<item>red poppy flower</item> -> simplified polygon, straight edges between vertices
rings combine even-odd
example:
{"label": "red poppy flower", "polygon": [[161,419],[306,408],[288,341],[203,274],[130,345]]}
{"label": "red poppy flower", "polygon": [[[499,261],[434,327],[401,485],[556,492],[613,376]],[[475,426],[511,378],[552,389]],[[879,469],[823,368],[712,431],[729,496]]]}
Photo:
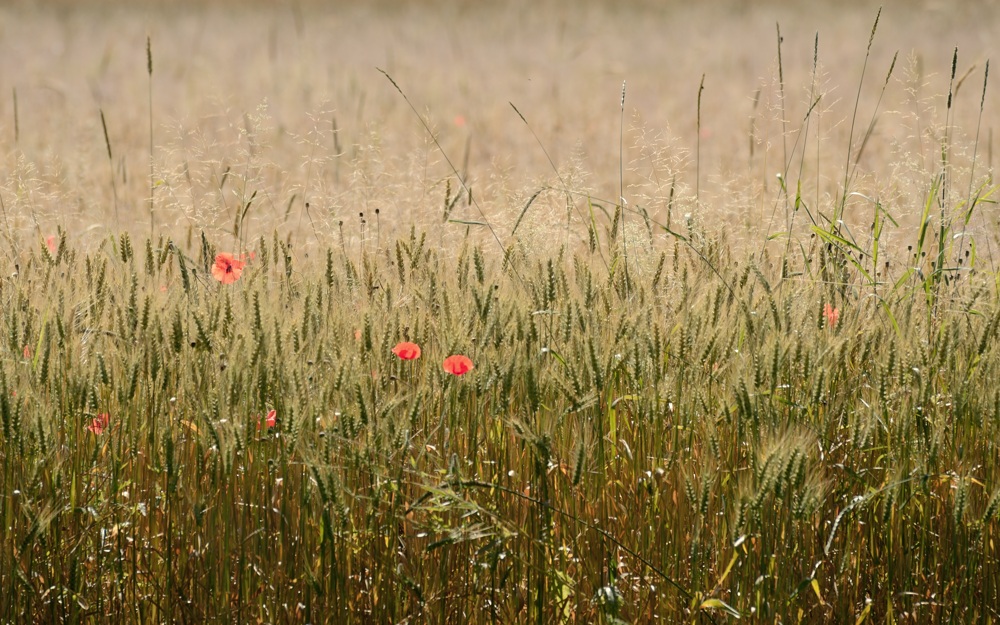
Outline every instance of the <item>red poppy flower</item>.
{"label": "red poppy flower", "polygon": [[216,257],[211,272],[215,279],[224,284],[231,284],[238,280],[246,263],[245,261],[238,259],[231,254],[227,253],[219,253]]}
{"label": "red poppy flower", "polygon": [[110,418],[108,413],[99,413],[97,417],[91,420],[91,422],[86,429],[96,435],[101,435],[109,425]]}
{"label": "red poppy flower", "polygon": [[473,362],[467,357],[463,355],[453,355],[446,358],[443,363],[443,367],[446,372],[459,376],[466,373],[474,368]]}
{"label": "red poppy flower", "polygon": [[835,327],[839,319],[840,312],[839,309],[826,302],[823,313],[827,323],[827,326],[831,328]]}
{"label": "red poppy flower", "polygon": [[[268,428],[276,427],[276,409],[271,409],[267,414],[265,418],[264,422]],[[258,419],[257,428],[259,431],[261,428],[261,424]]]}
{"label": "red poppy flower", "polygon": [[411,360],[419,358],[421,355],[421,348],[417,344],[409,342],[399,342],[392,350],[393,353],[403,360]]}

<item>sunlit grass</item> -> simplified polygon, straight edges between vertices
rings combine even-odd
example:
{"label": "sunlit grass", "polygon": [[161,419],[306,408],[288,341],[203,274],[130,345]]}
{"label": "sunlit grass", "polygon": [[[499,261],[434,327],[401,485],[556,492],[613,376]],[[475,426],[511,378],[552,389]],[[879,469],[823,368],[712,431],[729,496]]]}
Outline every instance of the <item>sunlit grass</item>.
{"label": "sunlit grass", "polygon": [[[884,93],[895,87],[896,56],[885,75],[865,64],[851,121],[833,124],[814,55],[808,101],[802,112],[787,103],[779,39],[778,81],[753,97],[747,175],[703,174],[701,89],[697,94],[697,148],[693,157],[635,121],[627,130],[625,96],[608,123],[618,129],[613,201],[586,186],[582,162],[557,165],[533,125],[537,112],[514,107],[518,127],[551,167],[543,181],[516,188],[500,166],[468,173],[471,130],[463,162],[418,97],[407,91],[406,75],[384,73],[384,106],[405,108],[408,128],[427,139],[414,153],[394,153],[381,128],[357,130],[343,146],[336,116],[295,137],[306,157],[285,149],[279,165],[267,142],[288,138],[271,124],[266,105],[244,115],[229,136],[211,123],[187,136],[180,121],[160,132],[151,63],[142,87],[150,90],[148,120],[156,135],[188,137],[143,147],[141,175],[127,178],[126,161],[101,115],[99,188],[69,218],[47,193],[67,180],[35,171],[35,164],[21,151],[0,188],[0,622],[535,623],[724,622],[991,622],[1000,619],[1000,290],[992,250],[995,191],[990,162],[983,163],[978,131],[962,134],[956,124],[958,86],[969,76],[983,76],[980,118],[987,100],[988,66],[960,75],[952,58],[938,117],[917,96],[923,76],[904,80],[913,90],[916,148],[873,146]],[[115,226],[67,231],[66,224],[85,220],[87,201],[103,202]],[[859,35],[859,51],[876,39],[875,25]]]}
{"label": "sunlit grass", "polygon": [[[698,251],[677,240],[661,253],[655,270],[625,288],[623,271],[609,272],[593,253],[564,251],[523,264],[515,281],[490,251],[469,243],[455,255],[427,248],[418,234],[395,243],[396,256],[351,258],[330,250],[324,262],[292,267],[284,242],[260,240],[239,279],[227,285],[212,277],[214,250],[189,256],[165,240],[133,246],[126,236],[84,254],[61,243],[54,253],[40,245],[4,289],[5,356],[0,373],[3,425],[4,615],[14,620],[199,620],[274,621],[443,619],[447,621],[590,620],[602,614],[629,620],[685,620],[704,612],[843,621],[867,610],[920,620],[949,616],[971,621],[991,616],[996,597],[997,450],[1000,398],[992,382],[998,371],[996,290],[974,274],[958,285],[935,288],[933,301],[914,285],[890,307],[899,330],[838,256],[817,245],[808,254],[810,274],[791,280],[749,258],[732,258],[717,245]],[[450,354],[468,354],[476,367],[460,377],[441,366]],[[401,340],[421,346],[419,358],[404,360],[392,351]],[[830,285],[818,278],[828,270],[846,271],[847,284]]]}

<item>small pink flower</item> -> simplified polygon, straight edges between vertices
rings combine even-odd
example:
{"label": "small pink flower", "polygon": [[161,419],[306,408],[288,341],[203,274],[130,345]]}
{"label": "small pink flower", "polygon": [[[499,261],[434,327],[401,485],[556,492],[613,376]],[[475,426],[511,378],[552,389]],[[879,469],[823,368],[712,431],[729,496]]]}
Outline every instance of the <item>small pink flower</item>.
{"label": "small pink flower", "polygon": [[91,420],[91,422],[86,429],[96,435],[100,435],[109,427],[110,418],[108,413],[99,413],[97,417]]}
{"label": "small pink flower", "polygon": [[411,360],[419,358],[421,355],[421,349],[418,344],[407,342],[399,342],[392,350],[393,353],[402,360]]}
{"label": "small pink flower", "polygon": [[23,357],[26,361],[27,360],[31,359],[32,355],[31,349],[30,349],[29,345],[26,344],[23,349]]}
{"label": "small pink flower", "polygon": [[446,358],[443,363],[443,367],[446,372],[458,376],[463,375],[474,368],[473,362],[467,357],[463,355],[453,355]]}
{"label": "small pink flower", "polygon": [[47,247],[52,254],[56,254],[58,249],[58,238],[54,235],[50,235],[46,237],[45,242]]}
{"label": "small pink flower", "polygon": [[223,284],[233,284],[239,279],[246,263],[245,261],[235,258],[232,254],[226,253],[219,253],[216,257],[211,272],[214,278]]}
{"label": "small pink flower", "polygon": [[[277,414],[275,409],[271,409],[267,414],[265,418],[264,423],[268,429],[276,427],[276,414]],[[261,423],[258,418],[257,428],[258,432],[261,428]]]}
{"label": "small pink flower", "polygon": [[826,302],[823,312],[828,327],[832,328],[836,326],[838,322],[840,313],[839,309]]}

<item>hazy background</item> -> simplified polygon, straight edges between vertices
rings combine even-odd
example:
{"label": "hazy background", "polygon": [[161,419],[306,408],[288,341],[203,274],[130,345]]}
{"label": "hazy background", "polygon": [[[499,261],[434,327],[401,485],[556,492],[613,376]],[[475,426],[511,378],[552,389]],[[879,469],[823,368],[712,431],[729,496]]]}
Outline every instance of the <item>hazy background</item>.
{"label": "hazy background", "polygon": [[[613,203],[619,194],[621,165],[626,200],[664,222],[684,213],[743,233],[785,218],[774,174],[802,181],[804,198],[826,213],[842,190],[852,113],[878,4],[869,2],[275,2],[101,2],[12,2],[0,7],[0,191],[8,240],[46,235],[61,227],[80,238],[119,228],[148,232],[150,129],[146,37],[153,43],[152,103],[155,225],[160,232],[230,232],[239,207],[257,192],[244,235],[304,233],[321,242],[335,240],[340,220],[354,237],[358,212],[380,210],[381,234],[441,222],[447,183],[459,183],[412,110],[378,68],[386,70],[405,92],[470,185],[491,224],[508,229],[530,195],[548,185],[577,191],[575,211],[586,209],[586,193]],[[927,2],[885,3],[865,74],[853,144],[855,154],[876,110],[878,119],[861,155],[852,188],[881,198],[900,219],[919,209],[940,157],[953,48],[958,45],[958,89],[951,118],[956,186],[965,195],[987,59],[996,55],[996,2]],[[977,187],[992,167],[999,107],[992,86],[988,90],[973,175]],[[567,199],[559,192],[543,192],[530,214],[525,236],[565,224]],[[624,109],[624,155],[619,155],[622,81],[627,85]],[[780,24],[784,103],[779,83],[776,24]],[[484,218],[462,202],[451,217]],[[697,99],[704,74],[698,159]],[[100,113],[104,112],[112,155],[108,160]],[[895,68],[879,104],[891,59],[898,52]],[[818,96],[806,135],[802,120]],[[813,81],[814,40],[818,32],[818,67]],[[531,131],[552,157],[558,177]]]}

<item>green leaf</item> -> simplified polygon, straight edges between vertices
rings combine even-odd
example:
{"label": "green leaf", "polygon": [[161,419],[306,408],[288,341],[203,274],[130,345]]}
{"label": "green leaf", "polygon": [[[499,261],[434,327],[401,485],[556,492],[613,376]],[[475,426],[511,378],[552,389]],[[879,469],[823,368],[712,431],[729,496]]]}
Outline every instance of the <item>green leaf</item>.
{"label": "green leaf", "polygon": [[814,577],[810,583],[811,586],[821,605],[826,605],[821,593],[818,581]]}
{"label": "green leaf", "polygon": [[741,614],[736,609],[719,599],[714,598],[704,600],[699,606],[699,609],[705,610],[712,609],[718,609],[723,611],[734,618],[739,619],[741,618]]}

